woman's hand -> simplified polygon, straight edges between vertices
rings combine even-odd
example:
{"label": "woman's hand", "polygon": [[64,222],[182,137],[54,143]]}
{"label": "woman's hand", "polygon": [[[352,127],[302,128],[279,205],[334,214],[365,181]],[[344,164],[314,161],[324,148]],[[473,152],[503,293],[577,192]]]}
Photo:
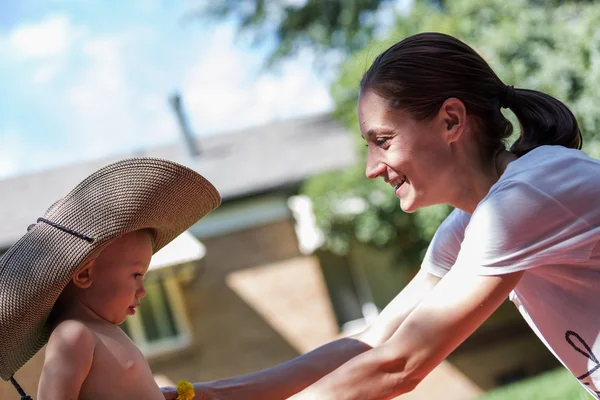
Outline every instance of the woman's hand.
{"label": "woman's hand", "polygon": [[177,388],[175,387],[169,386],[167,387],[161,387],[161,391],[164,396],[166,400],[176,400],[177,396]]}
{"label": "woman's hand", "polygon": [[[202,384],[196,383],[195,382],[194,387],[195,395],[194,400],[220,400],[211,389]],[[165,400],[177,400],[177,388],[169,386],[170,387],[162,387],[161,391],[165,398]]]}

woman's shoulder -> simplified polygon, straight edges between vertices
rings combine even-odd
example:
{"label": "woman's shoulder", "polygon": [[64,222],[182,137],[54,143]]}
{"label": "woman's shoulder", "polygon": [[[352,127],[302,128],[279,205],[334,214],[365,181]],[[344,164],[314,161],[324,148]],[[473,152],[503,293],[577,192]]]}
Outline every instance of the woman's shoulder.
{"label": "woman's shoulder", "polygon": [[577,187],[577,193],[583,196],[600,195],[600,161],[589,156],[584,151],[553,145],[543,145],[522,156],[508,165],[505,172],[497,183],[490,189],[490,194],[497,193],[522,187],[534,188],[552,197],[559,198],[572,195]]}
{"label": "woman's shoulder", "polygon": [[479,204],[473,215],[472,221],[476,219],[487,225],[490,218],[501,215],[502,225],[514,225],[520,228],[530,220],[524,214],[530,213],[540,221],[555,221],[558,214],[568,216],[568,221],[581,220],[593,226],[600,224],[600,210],[597,206],[597,200],[600,196],[600,161],[590,157],[581,151],[558,146],[541,146],[509,164],[505,172]]}
{"label": "woman's shoulder", "polygon": [[445,241],[449,239],[461,241],[465,230],[472,215],[460,209],[455,208],[444,220],[437,229],[436,234],[438,240]]}
{"label": "woman's shoulder", "polygon": [[506,172],[501,178],[520,176],[527,176],[537,172],[551,173],[571,172],[583,167],[600,168],[600,161],[589,156],[582,150],[568,148],[563,146],[555,145],[544,145],[536,148],[507,165]]}

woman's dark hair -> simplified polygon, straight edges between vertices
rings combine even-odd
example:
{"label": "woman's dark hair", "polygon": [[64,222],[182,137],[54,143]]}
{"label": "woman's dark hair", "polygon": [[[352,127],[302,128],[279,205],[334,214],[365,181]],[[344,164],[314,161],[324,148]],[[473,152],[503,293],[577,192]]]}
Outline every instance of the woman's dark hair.
{"label": "woman's dark hair", "polygon": [[534,90],[516,89],[503,83],[484,60],[470,47],[454,37],[439,33],[420,33],[400,41],[378,56],[362,78],[360,84],[361,91],[370,90],[388,100],[391,107],[406,110],[419,120],[427,120],[436,114],[446,99],[453,97],[461,100],[465,105],[467,111],[474,119],[479,132],[478,138],[483,152],[482,156],[487,158],[506,146],[505,142],[512,133],[513,126],[500,112],[501,107],[510,108],[518,119],[521,126],[520,137],[509,150],[519,157],[541,145],[561,145],[566,147],[580,149],[582,144],[582,137],[575,117],[563,103],[551,96]]}

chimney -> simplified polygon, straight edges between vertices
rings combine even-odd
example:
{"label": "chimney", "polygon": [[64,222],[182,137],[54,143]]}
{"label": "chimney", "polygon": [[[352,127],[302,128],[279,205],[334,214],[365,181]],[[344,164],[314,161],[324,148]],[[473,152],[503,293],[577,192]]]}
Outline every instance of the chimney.
{"label": "chimney", "polygon": [[174,92],[176,93],[170,97],[170,102],[176,114],[180,127],[182,133],[184,137],[190,156],[193,158],[200,154],[200,150],[191,132],[186,118],[183,109],[182,101],[179,92]]}

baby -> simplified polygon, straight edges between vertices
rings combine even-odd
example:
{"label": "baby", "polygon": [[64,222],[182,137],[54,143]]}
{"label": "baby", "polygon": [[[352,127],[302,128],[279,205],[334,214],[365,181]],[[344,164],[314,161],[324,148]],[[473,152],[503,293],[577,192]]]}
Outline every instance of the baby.
{"label": "baby", "polygon": [[159,400],[164,398],[143,355],[118,325],[135,312],[146,292],[144,287],[143,278],[148,269],[152,254],[152,236],[150,231],[138,230],[119,237],[98,253],[77,270],[71,281],[61,295],[53,311],[54,328],[47,345],[44,364],[38,390],[38,400],[97,399],[138,399]]}
{"label": "baby", "polygon": [[[13,376],[43,345],[47,344],[44,363],[38,389],[38,400],[113,400],[128,399],[160,400],[165,398],[155,382],[148,364],[140,351],[118,325],[135,312],[145,294],[143,279],[149,267],[152,255],[217,207],[221,200],[219,193],[209,181],[191,169],[167,160],[152,158],[134,158],[119,161],[96,171],[48,209],[0,259],[0,377],[12,383],[24,400],[29,398]],[[207,398],[197,391],[195,399]]]}

